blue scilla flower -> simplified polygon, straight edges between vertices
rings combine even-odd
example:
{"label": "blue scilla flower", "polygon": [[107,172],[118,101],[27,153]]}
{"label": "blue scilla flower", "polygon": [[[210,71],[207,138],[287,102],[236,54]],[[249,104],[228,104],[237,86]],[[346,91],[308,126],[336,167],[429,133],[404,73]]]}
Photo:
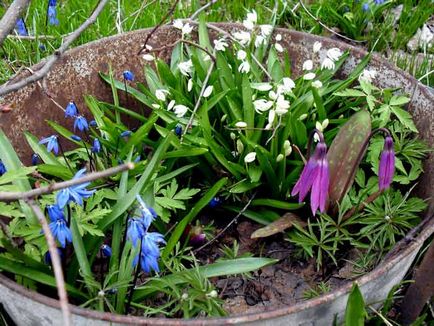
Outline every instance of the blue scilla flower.
{"label": "blue scilla flower", "polygon": [[123,78],[127,81],[133,81],[135,76],[134,75],[131,71],[127,70],[126,69],[123,73]]}
{"label": "blue scilla flower", "polygon": [[160,256],[160,249],[159,245],[166,243],[162,234],[155,232],[148,232],[143,236],[142,243],[140,262],[141,268],[144,272],[149,273],[153,270],[156,272],[159,272],[158,260]]}
{"label": "blue scilla flower", "polygon": [[45,208],[47,208],[47,212],[49,217],[52,222],[54,222],[60,219],[65,219],[63,211],[58,205],[49,205]]}
{"label": "blue scilla flower", "polygon": [[368,3],[363,3],[362,8],[363,11],[365,12],[369,11],[370,8]]}
{"label": "blue scilla flower", "polygon": [[177,124],[175,127],[175,133],[177,136],[181,136],[182,132],[182,126],[181,124]]}
{"label": "blue scilla flower", "polygon": [[80,115],[81,116],[77,116],[74,122],[74,132],[77,128],[82,132],[89,129],[89,126],[87,121],[85,117]]}
{"label": "blue scilla flower", "polygon": [[374,2],[376,5],[380,5],[384,3],[386,1],[384,0],[374,0]]}
{"label": "blue scilla flower", "polygon": [[33,153],[31,157],[31,161],[33,166],[38,165],[40,161],[40,158],[38,154],[34,153]]}
{"label": "blue scilla flower", "polygon": [[143,221],[142,220],[145,230],[146,232],[152,222],[156,216],[156,212],[152,209],[146,205],[146,204],[143,200],[140,195],[136,195],[136,198],[139,203],[140,207],[141,214]]}
{"label": "blue scilla flower", "polygon": [[82,141],[81,137],[80,137],[76,135],[71,135],[70,138],[75,141]]}
{"label": "blue scilla flower", "polygon": [[141,158],[141,155],[139,155],[132,161],[135,163],[136,163],[140,162]]}
{"label": "blue scilla flower", "polygon": [[40,45],[38,46],[41,51],[45,51],[46,49],[45,45],[41,43],[42,44],[38,44]]}
{"label": "blue scilla flower", "polygon": [[18,18],[16,22],[15,28],[17,32],[18,35],[23,36],[28,36],[28,33],[23,18]]}
{"label": "blue scilla flower", "polygon": [[63,219],[59,219],[55,221],[54,221],[49,224],[49,226],[54,238],[58,240],[61,246],[61,247],[65,248],[67,242],[70,243],[72,242],[72,235],[70,230],[67,225],[65,220]]}
{"label": "blue scilla flower", "polygon": [[105,257],[111,257],[112,255],[112,251],[111,247],[106,244],[103,244],[101,247],[101,252],[104,258]]}
{"label": "blue scilla flower", "polygon": [[208,205],[209,205],[210,208],[214,208],[218,207],[221,203],[221,199],[219,197],[216,197],[212,198]]}
{"label": "blue scilla flower", "polygon": [[[65,207],[69,202],[74,202],[80,205],[83,205],[83,198],[89,198],[96,190],[87,190],[86,188],[91,182],[86,182],[81,184],[73,186],[60,190],[57,194],[56,198],[58,206],[61,208]],[[74,175],[73,180],[82,177],[86,171],[86,169],[81,169]]]}
{"label": "blue scilla flower", "polygon": [[127,137],[131,135],[133,133],[129,130],[125,130],[127,131],[123,131],[120,135],[122,137]]}
{"label": "blue scilla flower", "polygon": [[100,142],[98,138],[94,138],[93,144],[91,148],[91,151],[94,153],[99,153],[101,150],[101,146]]}
{"label": "blue scilla flower", "polygon": [[78,110],[76,104],[72,101],[70,101],[67,105],[65,109],[65,118],[72,117],[74,117],[78,115]]}
{"label": "blue scilla flower", "polygon": [[55,0],[50,0],[48,6],[47,12],[48,22],[49,25],[58,25],[59,23],[59,21],[57,17],[57,8],[56,10],[57,1]]}
{"label": "blue scilla flower", "polygon": [[46,144],[48,152],[51,152],[53,149],[53,152],[57,155],[59,151],[59,148],[58,139],[57,135],[53,135],[39,141],[39,144]]}
{"label": "blue scilla flower", "polygon": [[137,218],[131,218],[128,220],[127,237],[130,240],[134,246],[136,246],[138,241],[142,239],[142,238],[145,233],[144,226],[142,220]]}
{"label": "blue scilla flower", "polygon": [[3,162],[2,161],[1,159],[0,161],[0,176],[2,176],[7,171],[5,166]]}
{"label": "blue scilla flower", "polygon": [[89,123],[89,126],[92,127],[96,127],[97,125],[96,121],[95,120],[91,120]]}

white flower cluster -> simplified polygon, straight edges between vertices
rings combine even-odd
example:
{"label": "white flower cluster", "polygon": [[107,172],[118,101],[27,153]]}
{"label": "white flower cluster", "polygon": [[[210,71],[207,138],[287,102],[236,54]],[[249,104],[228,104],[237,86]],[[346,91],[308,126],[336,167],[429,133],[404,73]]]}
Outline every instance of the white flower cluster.
{"label": "white flower cluster", "polygon": [[175,28],[180,30],[183,38],[191,33],[193,29],[193,25],[192,27],[189,23],[185,23],[185,25],[181,19],[176,19],[175,21],[174,19],[173,25]]}
{"label": "white flower cluster", "polygon": [[364,69],[362,73],[359,76],[359,81],[363,81],[365,82],[372,83],[372,82],[375,78],[377,74],[376,70],[372,69]]}
{"label": "white flower cluster", "polygon": [[271,34],[273,30],[273,26],[266,24],[261,25],[257,25],[257,19],[258,19],[256,11],[252,10],[253,11],[247,13],[247,18],[243,21],[243,25],[248,31],[238,31],[233,34],[233,37],[243,46],[247,45],[254,39],[254,43],[255,47],[259,47],[264,44],[265,44],[266,40]]}
{"label": "white flower cluster", "polygon": [[276,86],[276,88],[274,91],[272,85],[268,83],[262,83],[255,86],[255,89],[262,91],[268,91],[268,97],[264,98],[256,99],[253,103],[255,111],[259,114],[263,114],[264,112],[268,112],[268,122],[265,129],[271,129],[276,119],[276,116],[279,117],[287,113],[290,106],[290,102],[286,99],[285,100],[285,95],[290,94],[295,86],[295,84],[293,80],[287,77],[282,79],[282,83]]}

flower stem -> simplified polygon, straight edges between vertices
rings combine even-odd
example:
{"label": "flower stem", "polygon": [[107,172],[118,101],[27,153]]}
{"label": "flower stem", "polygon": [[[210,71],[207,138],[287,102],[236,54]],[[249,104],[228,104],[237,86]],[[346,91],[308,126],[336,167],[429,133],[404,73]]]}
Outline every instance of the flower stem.
{"label": "flower stem", "polygon": [[74,174],[74,172],[72,168],[69,163],[68,159],[66,158],[65,153],[62,146],[60,140],[58,143],[63,157],[70,171]]}
{"label": "flower stem", "polygon": [[139,244],[140,245],[139,256],[135,273],[133,281],[130,287],[129,293],[126,306],[125,312],[128,314],[130,308],[134,290],[135,288],[139,273],[140,272],[142,247],[141,240]]}

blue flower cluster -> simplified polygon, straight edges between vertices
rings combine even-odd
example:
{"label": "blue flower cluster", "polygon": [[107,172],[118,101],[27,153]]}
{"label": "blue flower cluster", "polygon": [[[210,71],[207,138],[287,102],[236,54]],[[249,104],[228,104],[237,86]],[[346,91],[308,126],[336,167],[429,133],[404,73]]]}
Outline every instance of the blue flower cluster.
{"label": "blue flower cluster", "polygon": [[28,33],[23,18],[18,18],[16,22],[15,29],[18,35],[23,36],[28,36]]}
{"label": "blue flower cluster", "polygon": [[49,0],[47,11],[47,17],[49,26],[50,25],[58,25],[59,23],[59,21],[57,17],[57,7],[56,9],[57,4],[57,0]]}
{"label": "blue flower cluster", "polygon": [[160,244],[166,244],[163,235],[157,232],[148,232],[148,229],[152,222],[157,216],[156,212],[151,208],[147,206],[141,197],[137,194],[136,198],[140,207],[140,217],[133,217],[128,220],[127,237],[129,241],[131,241],[134,246],[141,245],[140,256],[138,254],[133,262],[133,266],[135,266],[140,262],[141,269],[145,272],[149,274],[152,270],[158,272],[159,272],[158,260],[160,256]]}

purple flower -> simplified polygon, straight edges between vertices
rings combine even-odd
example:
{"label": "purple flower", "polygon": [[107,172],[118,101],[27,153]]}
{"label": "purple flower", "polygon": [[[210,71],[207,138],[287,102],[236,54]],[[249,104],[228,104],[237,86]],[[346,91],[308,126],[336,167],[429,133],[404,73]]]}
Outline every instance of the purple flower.
{"label": "purple flower", "polygon": [[[68,202],[74,202],[79,205],[83,205],[83,199],[88,198],[96,191],[94,190],[89,191],[85,188],[90,184],[90,182],[86,182],[81,184],[73,186],[63,189],[58,192],[56,197],[58,206],[62,209]],[[86,170],[87,169],[81,169],[74,175],[73,179],[77,179],[83,176]]]}
{"label": "purple flower", "polygon": [[89,129],[89,126],[87,121],[85,117],[81,116],[77,116],[74,122],[74,132],[77,128],[81,131],[84,131]]}
{"label": "purple flower", "polygon": [[17,32],[18,35],[23,36],[28,36],[28,33],[23,18],[18,18],[16,22],[15,28]]}
{"label": "purple flower", "polygon": [[134,75],[131,71],[127,70],[123,72],[123,78],[127,81],[133,81],[134,79]]}
{"label": "purple flower", "polygon": [[317,145],[313,154],[304,167],[304,168],[299,179],[295,185],[291,193],[292,196],[299,195],[299,202],[302,202],[309,191],[311,191],[311,208],[314,215],[319,207],[321,213],[325,211],[328,196],[329,180],[329,170],[327,158],[327,145],[321,140]]}
{"label": "purple flower", "polygon": [[47,144],[47,151],[50,152],[53,150],[53,152],[57,155],[59,151],[59,147],[58,140],[56,135],[52,135],[39,141],[39,144]]}
{"label": "purple flower", "polygon": [[98,138],[95,138],[93,142],[93,147],[92,145],[91,151],[94,153],[99,153],[101,150],[101,146],[100,142]]}
{"label": "purple flower", "polygon": [[66,107],[65,110],[65,118],[70,117],[74,117],[78,114],[78,110],[76,104],[72,101],[70,101]]}
{"label": "purple flower", "polygon": [[389,188],[391,183],[393,179],[395,166],[395,157],[394,146],[392,137],[389,135],[385,138],[383,150],[381,153],[379,165],[379,174],[378,172],[379,180],[379,190],[384,190]]}

